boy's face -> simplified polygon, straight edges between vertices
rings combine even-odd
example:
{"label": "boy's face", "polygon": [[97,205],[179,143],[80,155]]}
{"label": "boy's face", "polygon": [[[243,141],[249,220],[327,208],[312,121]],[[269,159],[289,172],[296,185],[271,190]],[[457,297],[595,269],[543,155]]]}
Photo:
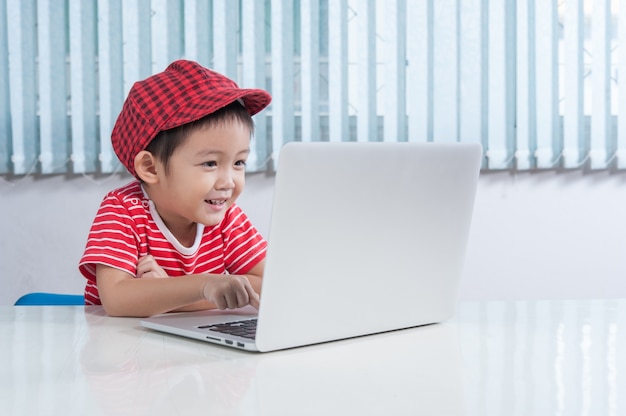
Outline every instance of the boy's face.
{"label": "boy's face", "polygon": [[189,227],[193,223],[200,223],[208,226],[215,225],[221,222],[227,210],[242,192],[245,182],[245,163],[249,154],[250,134],[249,128],[237,121],[226,121],[217,125],[193,131],[186,139],[183,144],[176,149],[169,161],[168,173],[164,173],[164,167],[160,162],[156,162],[158,182],[150,185],[149,193],[161,217],[170,230],[176,235],[178,231]]}

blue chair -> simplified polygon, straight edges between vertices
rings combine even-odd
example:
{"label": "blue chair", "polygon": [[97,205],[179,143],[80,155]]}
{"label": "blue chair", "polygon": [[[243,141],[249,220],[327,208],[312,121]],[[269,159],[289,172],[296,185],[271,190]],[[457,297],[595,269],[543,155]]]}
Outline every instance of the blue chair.
{"label": "blue chair", "polygon": [[38,306],[61,305],[85,305],[84,295],[62,294],[40,292],[35,292],[33,293],[29,293],[22,296],[15,302],[14,306]]}

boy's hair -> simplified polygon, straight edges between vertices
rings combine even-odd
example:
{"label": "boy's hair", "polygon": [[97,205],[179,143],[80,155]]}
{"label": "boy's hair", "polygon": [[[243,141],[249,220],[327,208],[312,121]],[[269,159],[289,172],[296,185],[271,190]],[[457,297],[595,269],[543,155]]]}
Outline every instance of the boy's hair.
{"label": "boy's hair", "polygon": [[111,136],[111,143],[118,158],[131,174],[137,177],[134,167],[134,160],[137,154],[146,149],[155,137],[162,131],[168,131],[181,126],[196,122],[206,116],[214,113],[234,102],[240,102],[250,117],[265,108],[271,102],[271,96],[264,90],[239,88],[236,83],[227,77],[204,67],[195,62],[186,60],[178,60],[169,65],[166,70],[135,83],[129,92],[114,126]]}
{"label": "boy's hair", "polygon": [[182,145],[189,136],[196,131],[222,124],[230,122],[237,122],[247,127],[252,135],[254,130],[254,124],[252,118],[249,113],[240,102],[236,101],[225,107],[205,116],[200,119],[168,130],[164,130],[158,133],[155,137],[148,145],[145,150],[149,151],[155,157],[163,164],[166,175],[169,171],[169,160],[177,148]]}

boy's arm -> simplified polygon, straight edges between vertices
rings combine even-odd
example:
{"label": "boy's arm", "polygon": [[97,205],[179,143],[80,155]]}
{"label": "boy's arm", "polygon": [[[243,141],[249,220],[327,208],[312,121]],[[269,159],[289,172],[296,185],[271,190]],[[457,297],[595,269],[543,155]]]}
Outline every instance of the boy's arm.
{"label": "boy's arm", "polygon": [[[262,277],[264,272],[265,260],[263,260],[251,269],[245,276],[249,281],[252,287],[257,294],[261,294]],[[173,312],[192,311],[201,310],[212,309],[216,308],[215,304],[209,302],[204,300],[191,304],[172,310]]]}
{"label": "boy's arm", "polygon": [[246,275],[252,287],[256,293],[261,294],[262,278],[264,274],[265,262],[265,258],[263,260],[253,267]]}
{"label": "boy's arm", "polygon": [[221,275],[200,274],[174,278],[135,278],[126,272],[107,266],[98,264],[96,270],[96,279],[102,305],[109,316],[134,316],[141,317],[154,315],[184,308],[194,304],[207,308],[216,307],[222,309],[242,307],[248,304],[258,308],[259,297],[254,287],[260,287],[260,276],[254,276],[249,280],[246,276],[234,275],[225,276]]}

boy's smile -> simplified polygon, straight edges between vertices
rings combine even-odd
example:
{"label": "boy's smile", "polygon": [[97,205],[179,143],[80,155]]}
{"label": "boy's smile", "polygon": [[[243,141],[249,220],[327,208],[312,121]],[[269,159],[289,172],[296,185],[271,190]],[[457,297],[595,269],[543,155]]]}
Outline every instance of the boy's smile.
{"label": "boy's smile", "polygon": [[220,223],[226,212],[233,204],[241,193],[245,183],[245,164],[249,153],[250,131],[244,124],[233,120],[228,120],[211,126],[192,131],[182,144],[175,150],[170,159],[167,173],[162,163],[155,161],[156,178],[153,183],[145,184],[146,191],[164,222],[175,237],[184,245],[192,244],[195,237],[196,223],[212,226]]}

